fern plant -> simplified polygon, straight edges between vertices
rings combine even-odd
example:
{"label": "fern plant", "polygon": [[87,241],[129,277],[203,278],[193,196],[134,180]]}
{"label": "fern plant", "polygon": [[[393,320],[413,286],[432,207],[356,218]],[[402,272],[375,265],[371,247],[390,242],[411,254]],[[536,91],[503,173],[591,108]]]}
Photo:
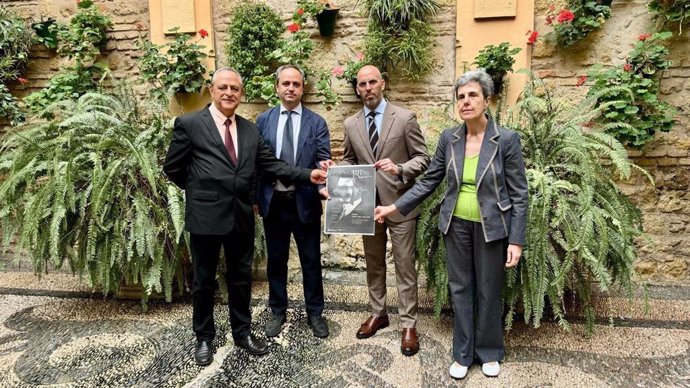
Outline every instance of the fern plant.
{"label": "fern plant", "polygon": [[52,119],[31,121],[23,126],[14,128],[3,137],[0,150],[0,228],[3,232],[3,242],[8,245],[11,236],[16,236],[18,252],[27,251],[37,275],[67,264],[73,273],[83,276],[92,287],[107,293],[115,291],[121,283],[133,284],[141,282],[145,290],[144,301],[153,292],[164,292],[166,299],[171,300],[173,280],[178,280],[182,291],[182,259],[186,252],[186,241],[183,233],[184,217],[184,199],[180,191],[166,180],[159,167],[169,140],[169,118],[160,107],[145,107],[139,104],[130,89],[121,88],[115,95],[88,93],[74,101],[66,100],[52,104],[47,108]]}
{"label": "fern plant", "polygon": [[528,231],[523,260],[517,268],[508,271],[504,295],[508,308],[506,327],[511,327],[518,302],[524,307],[524,320],[538,328],[547,306],[561,327],[570,328],[566,318],[566,296],[571,295],[580,303],[589,331],[593,330],[595,315],[591,297],[595,291],[606,293],[616,285],[630,298],[633,292],[635,272],[633,264],[638,256],[634,241],[643,235],[641,211],[617,188],[616,179],[627,180],[636,169],[651,180],[648,173],[631,162],[623,145],[605,132],[614,127],[630,127],[626,122],[608,122],[599,129],[594,122],[607,108],[606,104],[616,104],[620,102],[597,103],[597,96],[589,96],[579,103],[556,100],[542,81],[532,76],[523,93],[523,97],[507,120],[506,126],[515,129],[521,136],[529,186]]}

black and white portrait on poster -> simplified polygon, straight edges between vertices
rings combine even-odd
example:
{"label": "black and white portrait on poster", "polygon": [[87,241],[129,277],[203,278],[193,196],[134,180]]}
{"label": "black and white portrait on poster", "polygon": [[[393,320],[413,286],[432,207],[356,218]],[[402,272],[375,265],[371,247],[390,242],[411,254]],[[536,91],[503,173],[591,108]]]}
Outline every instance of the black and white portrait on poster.
{"label": "black and white portrait on poster", "polygon": [[338,166],[330,167],[328,171],[327,186],[330,198],[326,203],[325,218],[325,234],[350,234],[373,235],[375,226],[374,216],[376,189],[375,183],[376,171],[374,165],[357,165],[355,166]]}

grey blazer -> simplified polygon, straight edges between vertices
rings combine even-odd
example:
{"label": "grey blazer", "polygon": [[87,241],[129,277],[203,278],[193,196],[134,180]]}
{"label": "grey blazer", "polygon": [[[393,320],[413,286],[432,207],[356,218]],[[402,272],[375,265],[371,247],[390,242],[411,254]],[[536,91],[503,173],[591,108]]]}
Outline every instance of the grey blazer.
{"label": "grey blazer", "polygon": [[[507,237],[510,244],[524,245],[527,214],[528,189],[519,136],[517,133],[497,125],[490,117],[480,150],[476,176],[477,194],[482,226],[486,243]],[[465,151],[466,133],[466,125],[446,129],[440,137],[435,154],[425,175],[414,186],[395,202],[397,209],[404,215],[413,210],[436,189],[445,176],[448,181],[448,188],[441,205],[439,228],[445,235],[448,231],[454,209],[456,204],[461,183]]]}

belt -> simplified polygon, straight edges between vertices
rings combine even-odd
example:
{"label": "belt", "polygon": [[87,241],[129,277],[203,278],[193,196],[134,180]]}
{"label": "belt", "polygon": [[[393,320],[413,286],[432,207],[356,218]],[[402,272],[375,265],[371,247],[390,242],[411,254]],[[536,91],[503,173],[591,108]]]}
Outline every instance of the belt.
{"label": "belt", "polygon": [[288,191],[280,191],[276,190],[275,192],[274,190],[274,196],[275,196],[282,199],[294,199],[295,197],[295,192],[294,190]]}

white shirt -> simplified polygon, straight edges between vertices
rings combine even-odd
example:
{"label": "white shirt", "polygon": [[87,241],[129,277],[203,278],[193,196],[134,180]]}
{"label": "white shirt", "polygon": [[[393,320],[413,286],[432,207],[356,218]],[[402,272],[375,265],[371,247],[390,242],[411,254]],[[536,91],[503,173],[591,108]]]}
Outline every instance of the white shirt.
{"label": "white shirt", "polygon": [[225,116],[212,102],[209,107],[209,110],[214,121],[220,134],[223,144],[225,144],[226,131],[225,126],[225,122],[228,118],[231,119],[230,132],[232,136],[235,151],[238,161],[239,159],[239,152],[237,131],[236,118],[235,114],[229,117]]}

